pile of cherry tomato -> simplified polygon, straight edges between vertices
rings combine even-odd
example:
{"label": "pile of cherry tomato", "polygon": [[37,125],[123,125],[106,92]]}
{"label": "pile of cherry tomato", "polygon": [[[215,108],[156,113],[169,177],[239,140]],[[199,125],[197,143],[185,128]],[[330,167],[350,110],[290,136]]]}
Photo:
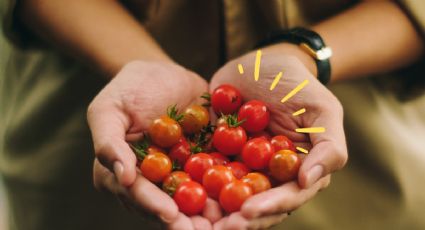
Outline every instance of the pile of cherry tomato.
{"label": "pile of cherry tomato", "polygon": [[[169,108],[167,114],[155,119],[142,141],[132,144],[133,149],[139,160],[138,164],[142,175],[149,180],[159,186],[174,199],[180,211],[189,216],[199,214],[204,208],[207,196],[218,201],[223,209],[228,213],[238,211],[246,199],[253,195],[270,189],[274,185],[278,185],[296,179],[301,162],[301,158],[296,154],[293,142],[284,135],[271,136],[265,130],[269,124],[270,112],[264,102],[257,100],[252,100],[244,102],[240,92],[234,87],[230,85],[221,85],[210,95],[203,95],[208,101],[207,105],[191,105],[179,113],[175,106]],[[214,125],[210,123],[209,105],[218,117]]]}

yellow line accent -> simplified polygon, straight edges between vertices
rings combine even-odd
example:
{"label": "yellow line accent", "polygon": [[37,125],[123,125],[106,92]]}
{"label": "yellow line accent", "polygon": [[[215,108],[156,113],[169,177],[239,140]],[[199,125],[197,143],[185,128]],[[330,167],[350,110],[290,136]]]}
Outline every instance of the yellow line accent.
{"label": "yellow line accent", "polygon": [[240,74],[243,74],[244,72],[244,70],[242,64],[238,64],[238,69]]}
{"label": "yellow line accent", "polygon": [[305,80],[301,83],[290,92],[283,98],[282,98],[281,102],[283,103],[290,99],[293,96],[306,86],[309,82],[309,80]]}
{"label": "yellow line accent", "polygon": [[254,73],[254,77],[255,81],[258,81],[259,77],[260,67],[261,61],[261,57],[262,53],[261,50],[258,50],[256,54],[255,65]]}
{"label": "yellow line accent", "polygon": [[308,154],[309,151],[301,147],[296,147],[296,149],[303,153]]}
{"label": "yellow line accent", "polygon": [[293,116],[297,116],[306,112],[306,110],[307,109],[303,108],[297,111],[292,114]]}
{"label": "yellow line accent", "polygon": [[310,127],[308,128],[299,128],[295,129],[296,132],[301,133],[322,133],[326,131],[327,130],[323,127]]}
{"label": "yellow line accent", "polygon": [[282,72],[279,72],[278,74],[273,81],[270,87],[270,91],[271,91],[275,88],[282,76]]}

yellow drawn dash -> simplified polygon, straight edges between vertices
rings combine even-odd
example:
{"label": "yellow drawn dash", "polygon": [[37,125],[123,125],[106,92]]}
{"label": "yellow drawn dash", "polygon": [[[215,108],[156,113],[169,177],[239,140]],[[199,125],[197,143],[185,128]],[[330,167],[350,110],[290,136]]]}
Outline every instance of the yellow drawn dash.
{"label": "yellow drawn dash", "polygon": [[309,82],[309,80],[305,80],[297,86],[284,97],[282,98],[281,102],[283,103],[290,99],[293,96],[306,86]]}
{"label": "yellow drawn dash", "polygon": [[301,147],[296,147],[297,150],[303,153],[308,154],[309,151]]}
{"label": "yellow drawn dash", "polygon": [[243,75],[244,71],[242,64],[238,64],[238,70],[241,75],[242,73]]}
{"label": "yellow drawn dash", "polygon": [[307,109],[303,108],[297,111],[292,114],[293,116],[297,116],[306,112],[306,110]]}
{"label": "yellow drawn dash", "polygon": [[322,133],[326,131],[327,130],[323,127],[310,127],[308,128],[299,128],[295,129],[296,132],[301,133]]}
{"label": "yellow drawn dash", "polygon": [[258,50],[256,54],[255,64],[254,75],[254,80],[257,81],[258,81],[259,77],[260,70],[261,58],[262,53],[261,50]]}
{"label": "yellow drawn dash", "polygon": [[282,76],[282,72],[279,72],[278,74],[273,81],[270,87],[270,91],[271,91],[275,88]]}

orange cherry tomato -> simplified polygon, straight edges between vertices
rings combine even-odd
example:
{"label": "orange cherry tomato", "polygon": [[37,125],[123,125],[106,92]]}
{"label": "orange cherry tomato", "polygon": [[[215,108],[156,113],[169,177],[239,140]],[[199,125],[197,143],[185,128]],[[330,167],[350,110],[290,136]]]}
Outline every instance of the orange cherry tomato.
{"label": "orange cherry tomato", "polygon": [[183,117],[181,121],[180,122],[181,126],[183,129],[184,133],[189,134],[197,133],[204,127],[208,125],[209,121],[209,114],[207,110],[202,106],[196,105],[192,105],[188,107],[182,112]]}
{"label": "orange cherry tomato", "polygon": [[172,146],[177,143],[182,136],[182,131],[181,127],[178,123],[178,122],[166,115],[164,115],[159,118],[154,120],[152,124],[149,129],[149,135],[154,144],[155,144],[160,147],[167,148]]}
{"label": "orange cherry tomato", "polygon": [[163,153],[164,151],[164,150],[158,147],[152,145],[148,147],[146,152],[148,153],[146,154],[150,154],[155,152],[159,152]]}
{"label": "orange cherry tomato", "polygon": [[191,180],[190,176],[186,173],[182,171],[175,171],[170,174],[164,179],[162,187],[165,192],[171,196],[173,196],[178,186],[182,183],[187,181],[191,181]]}
{"label": "orange cherry tomato", "polygon": [[269,180],[266,176],[261,173],[257,172],[251,172],[253,173],[249,173],[242,178],[241,180],[251,186],[252,189],[254,194],[256,194],[267,190],[271,188],[271,184]]}
{"label": "orange cherry tomato", "polygon": [[140,166],[140,169],[142,173],[142,175],[150,181],[156,183],[162,182],[165,178],[165,177],[169,175],[172,170],[172,163],[168,156],[163,153],[159,152],[154,152],[152,153],[147,155],[143,160]]}
{"label": "orange cherry tomato", "polygon": [[235,180],[235,178],[231,170],[228,168],[222,165],[214,165],[205,172],[203,176],[203,179],[202,183],[207,193],[210,197],[214,199],[218,199],[219,197],[220,192],[223,187],[234,180]]}
{"label": "orange cherry tomato", "polygon": [[281,182],[287,182],[293,180],[297,177],[299,169],[301,165],[301,158],[294,152],[290,150],[281,150],[273,154],[269,162],[269,171],[272,177]]}
{"label": "orange cherry tomato", "polygon": [[253,194],[252,188],[247,184],[246,183],[239,180],[236,180],[232,182],[223,187],[223,188],[220,193],[219,200],[219,202],[223,209],[228,213],[239,211],[241,207],[245,200],[252,196]]}

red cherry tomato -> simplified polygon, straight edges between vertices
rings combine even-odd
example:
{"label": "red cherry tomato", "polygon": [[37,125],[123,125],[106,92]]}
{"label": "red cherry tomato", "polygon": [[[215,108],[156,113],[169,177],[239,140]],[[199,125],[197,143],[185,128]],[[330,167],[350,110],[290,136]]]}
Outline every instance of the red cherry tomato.
{"label": "red cherry tomato", "polygon": [[205,153],[199,153],[191,156],[187,161],[184,167],[184,171],[190,175],[192,179],[200,183],[202,183],[202,179],[204,174],[206,170],[210,168],[214,165],[214,161],[212,157],[209,154]]}
{"label": "red cherry tomato", "polygon": [[214,165],[225,165],[231,161],[225,156],[217,152],[214,152],[209,154],[211,155],[209,156],[213,157],[214,163]]}
{"label": "red cherry tomato", "polygon": [[245,200],[252,196],[253,194],[252,188],[247,184],[239,180],[236,180],[232,182],[223,187],[223,188],[220,193],[219,200],[219,202],[223,209],[228,213],[239,211],[241,207]]}
{"label": "red cherry tomato", "polygon": [[290,150],[280,150],[272,155],[269,164],[269,171],[272,177],[281,182],[285,182],[293,180],[297,177],[299,169],[301,165],[301,158],[294,152]]}
{"label": "red cherry tomato", "polygon": [[189,143],[183,138],[181,138],[179,142],[176,144],[170,149],[169,156],[172,161],[177,163],[179,166],[183,167],[188,159],[191,155],[192,154],[191,151]]}
{"label": "red cherry tomato", "polygon": [[171,173],[172,167],[172,163],[168,156],[163,153],[159,152],[154,152],[152,153],[147,155],[143,160],[140,166],[140,168],[142,175],[150,181],[156,183],[162,182],[166,176],[167,176]]}
{"label": "red cherry tomato", "polygon": [[214,166],[208,169],[203,176],[203,182],[202,184],[210,197],[214,199],[218,199],[219,197],[220,192],[223,187],[234,180],[235,180],[235,178],[231,170],[226,167],[222,165],[214,165]]}
{"label": "red cherry tomato", "polygon": [[240,153],[245,143],[246,143],[247,137],[246,133],[243,128],[239,126],[237,127],[229,127],[229,125],[218,126],[213,135],[213,146],[221,153],[227,155],[235,155]]}
{"label": "red cherry tomato", "polygon": [[274,152],[274,148],[273,147],[269,141],[263,138],[255,138],[250,140],[244,145],[244,146],[242,150],[242,157],[243,161],[248,167],[252,169],[259,170],[267,167],[269,162],[270,158]]}
{"label": "red cherry tomato", "polygon": [[242,178],[241,180],[251,186],[252,189],[254,194],[256,194],[267,190],[271,188],[271,184],[269,180],[266,176],[261,173],[257,172],[251,172],[253,173],[249,173]]}
{"label": "red cherry tomato", "polygon": [[268,109],[264,103],[258,100],[251,100],[241,106],[238,113],[238,121],[244,121],[241,126],[248,132],[259,132],[265,129],[269,122],[270,118],[270,113]]}
{"label": "red cherry tomato", "polygon": [[198,105],[192,105],[186,108],[185,108],[183,112],[182,113],[183,117],[180,123],[185,133],[188,134],[198,133],[202,128],[208,125],[209,119],[209,114],[207,110],[202,106]]}
{"label": "red cherry tomato", "polygon": [[205,190],[199,183],[192,181],[188,181],[180,184],[174,194],[174,200],[179,208],[180,212],[181,212],[189,216],[192,216],[200,213],[204,208],[206,203],[207,195]]}
{"label": "red cherry tomato", "polygon": [[226,167],[227,167],[231,170],[233,174],[237,179],[241,179],[243,176],[247,175],[250,171],[250,169],[244,164],[240,162],[238,162],[234,161],[236,162],[231,162],[226,165]]}
{"label": "red cherry tomato", "polygon": [[160,147],[166,148],[170,147],[178,142],[182,135],[182,130],[179,124],[174,120],[168,116],[164,115],[159,118],[154,120],[152,124],[149,129],[149,135],[154,144],[155,144]]}
{"label": "red cherry tomato", "polygon": [[258,138],[263,138],[269,141],[270,141],[272,137],[271,137],[269,133],[265,131],[262,131],[258,132],[250,134],[249,139]]}
{"label": "red cherry tomato", "polygon": [[212,107],[216,114],[220,115],[221,114],[226,114],[224,115],[232,114],[236,113],[241,105],[242,103],[242,97],[238,89],[230,85],[225,84],[216,88],[213,92],[211,96],[211,103]]}
{"label": "red cherry tomato", "polygon": [[294,145],[292,141],[287,137],[283,135],[276,135],[278,136],[274,136],[271,140],[271,143],[275,149],[275,151],[284,150],[286,149],[291,150],[295,152],[296,150]]}
{"label": "red cherry tomato", "polygon": [[182,171],[175,171],[170,174],[164,179],[162,187],[165,192],[171,196],[173,196],[179,185],[184,182],[191,181],[191,180],[190,176],[186,173]]}

